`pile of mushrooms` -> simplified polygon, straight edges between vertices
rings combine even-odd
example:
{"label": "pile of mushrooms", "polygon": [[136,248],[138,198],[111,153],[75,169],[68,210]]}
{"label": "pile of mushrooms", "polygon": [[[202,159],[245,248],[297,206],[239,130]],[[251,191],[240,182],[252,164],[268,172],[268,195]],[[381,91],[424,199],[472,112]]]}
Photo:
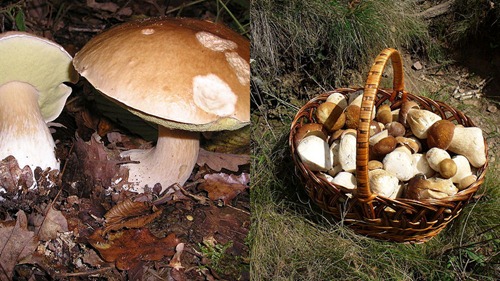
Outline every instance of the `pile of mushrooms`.
{"label": "pile of mushrooms", "polygon": [[[465,127],[443,119],[438,115],[426,109],[422,109],[413,101],[405,101],[400,108],[393,110],[387,103],[373,109],[369,140],[370,148],[368,167],[370,190],[375,194],[393,199],[401,197],[418,200],[429,199],[439,199],[451,196],[473,184],[478,179],[474,170],[481,167],[487,162],[484,140],[481,129],[477,127]],[[309,169],[347,192],[355,192],[357,187],[356,178],[356,138],[362,94],[361,90],[347,96],[336,92],[328,96],[327,100],[318,106],[315,113],[316,123],[305,124],[297,130],[294,140],[298,154],[303,164]]]}

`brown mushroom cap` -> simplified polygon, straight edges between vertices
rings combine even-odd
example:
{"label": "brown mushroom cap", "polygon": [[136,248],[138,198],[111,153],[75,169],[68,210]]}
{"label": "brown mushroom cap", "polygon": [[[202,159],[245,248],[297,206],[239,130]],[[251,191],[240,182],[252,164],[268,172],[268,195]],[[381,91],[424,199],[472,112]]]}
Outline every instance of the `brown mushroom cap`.
{"label": "brown mushroom cap", "polygon": [[88,42],[76,55],[73,62],[77,71],[83,76],[97,89],[130,111],[144,119],[166,127],[196,131],[212,131],[239,128],[249,123],[250,114],[249,110],[250,104],[249,86],[250,82],[249,49],[249,41],[235,32],[221,25],[211,22],[185,18],[157,18],[129,22],[115,27],[98,35]]}
{"label": "brown mushroom cap", "polygon": [[427,143],[429,148],[436,147],[447,150],[450,145],[454,134],[455,125],[451,121],[447,120],[439,120],[434,123],[428,130],[427,135]]}
{"label": "brown mushroom cap", "polygon": [[455,162],[451,159],[443,159],[439,164],[439,171],[442,177],[446,179],[451,178],[457,173],[457,166]]}
{"label": "brown mushroom cap", "polygon": [[345,115],[342,107],[334,103],[330,102],[324,102],[317,107],[316,114],[319,123],[323,124],[325,129],[332,132],[338,130],[344,126],[345,122]]}
{"label": "brown mushroom cap", "polygon": [[360,113],[360,106],[353,104],[351,104],[345,108],[346,121],[345,122],[347,128],[352,129],[357,129],[359,125]]}
{"label": "brown mushroom cap", "polygon": [[382,123],[382,124],[386,124],[391,122],[393,121],[392,116],[391,109],[389,105],[387,104],[382,104],[378,109],[377,113],[376,114],[376,120]]}

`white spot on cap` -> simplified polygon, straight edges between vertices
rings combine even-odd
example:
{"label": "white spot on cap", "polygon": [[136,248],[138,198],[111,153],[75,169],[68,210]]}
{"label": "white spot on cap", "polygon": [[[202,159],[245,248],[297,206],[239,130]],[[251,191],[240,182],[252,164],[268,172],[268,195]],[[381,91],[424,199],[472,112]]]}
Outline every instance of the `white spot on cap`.
{"label": "white spot on cap", "polygon": [[211,74],[204,76],[196,76],[193,80],[193,96],[195,104],[206,112],[220,116],[227,116],[233,114],[235,110],[235,105],[237,100],[237,96],[232,91],[230,87],[222,80],[217,76],[213,74]]}
{"label": "white spot on cap", "polygon": [[243,59],[238,53],[234,52],[225,52],[226,60],[227,60],[231,67],[235,72],[237,76],[239,82],[243,85],[248,85],[250,82],[250,67],[246,60]]}
{"label": "white spot on cap", "polygon": [[196,37],[199,42],[205,47],[214,51],[223,52],[227,50],[232,50],[237,48],[237,44],[235,42],[221,38],[213,34],[208,32],[201,31],[197,33],[196,32]]}
{"label": "white spot on cap", "polygon": [[145,35],[150,35],[156,32],[155,31],[155,30],[151,28],[145,28],[147,29],[143,29],[142,28],[141,33]]}

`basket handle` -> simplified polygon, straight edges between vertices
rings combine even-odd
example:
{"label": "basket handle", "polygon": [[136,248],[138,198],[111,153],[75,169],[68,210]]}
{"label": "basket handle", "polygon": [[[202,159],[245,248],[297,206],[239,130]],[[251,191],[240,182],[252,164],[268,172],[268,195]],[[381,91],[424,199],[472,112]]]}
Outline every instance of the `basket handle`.
{"label": "basket handle", "polygon": [[[369,141],[370,123],[372,119],[372,110],[375,104],[377,92],[383,71],[389,59],[391,59],[393,67],[393,93],[390,99],[392,102],[401,92],[403,95],[402,99],[406,100],[406,92],[404,92],[403,70],[401,54],[393,48],[387,48],[378,55],[368,74],[368,77],[364,89],[360,112],[360,120],[357,132],[356,169],[358,196],[359,201],[371,205],[371,201],[378,195],[372,193],[370,189],[368,173]],[[369,217],[375,217],[375,214],[365,214]],[[373,213],[373,208],[366,208],[365,210],[371,209],[371,213]]]}

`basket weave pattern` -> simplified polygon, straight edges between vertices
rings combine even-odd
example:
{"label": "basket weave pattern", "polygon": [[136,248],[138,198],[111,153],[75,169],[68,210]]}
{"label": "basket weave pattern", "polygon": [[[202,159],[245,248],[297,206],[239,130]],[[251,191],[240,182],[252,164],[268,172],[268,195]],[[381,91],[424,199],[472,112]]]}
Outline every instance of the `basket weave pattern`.
{"label": "basket weave pattern", "polygon": [[[416,200],[404,198],[391,199],[372,193],[369,186],[368,169],[369,146],[368,142],[371,117],[373,107],[378,108],[382,103],[390,104],[392,110],[398,109],[404,101],[411,100],[416,102],[421,108],[433,112],[442,118],[467,127],[475,126],[469,118],[458,110],[442,102],[419,96],[413,95],[404,91],[402,60],[398,52],[394,49],[386,49],[377,57],[368,75],[364,90],[360,116],[360,122],[357,132],[356,170],[357,190],[354,194],[331,183],[319,173],[313,172],[302,163],[296,149],[294,137],[298,129],[308,123],[317,123],[315,112],[318,106],[325,101],[332,92],[339,92],[347,96],[360,89],[343,88],[322,94],[311,100],[298,111],[291,125],[289,140],[293,160],[301,178],[304,183],[306,192],[313,202],[324,210],[351,227],[357,233],[379,239],[400,242],[424,242],[438,234],[446,225],[456,217],[476,192],[484,180],[488,163],[476,170],[477,180],[472,184],[454,195],[439,199]],[[393,89],[387,90],[378,88],[382,73],[389,59],[393,62]],[[487,147],[485,142],[486,156]]]}

